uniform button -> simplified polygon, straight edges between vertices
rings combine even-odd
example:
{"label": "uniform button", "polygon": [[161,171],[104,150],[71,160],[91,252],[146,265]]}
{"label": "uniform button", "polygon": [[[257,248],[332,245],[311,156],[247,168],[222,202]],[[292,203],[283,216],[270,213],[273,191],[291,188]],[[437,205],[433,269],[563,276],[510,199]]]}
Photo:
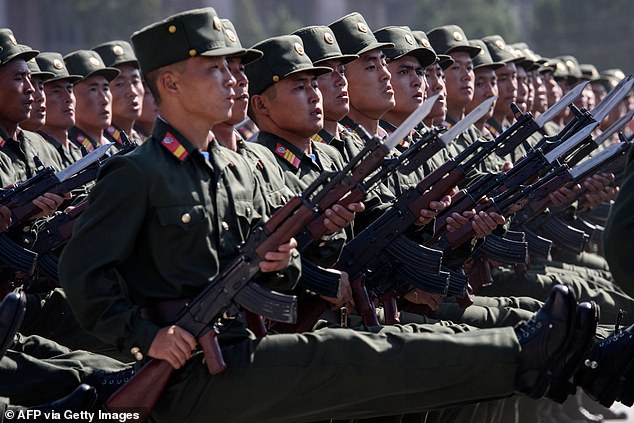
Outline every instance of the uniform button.
{"label": "uniform button", "polygon": [[31,228],[31,227],[27,225],[23,227],[23,232],[27,233],[30,232]]}
{"label": "uniform button", "polygon": [[228,230],[229,230],[229,226],[227,222],[223,221],[221,225],[222,225],[222,227],[225,231]]}
{"label": "uniform button", "polygon": [[190,222],[191,220],[191,215],[188,213],[184,213],[181,217],[181,219],[182,223],[186,224]]}
{"label": "uniform button", "polygon": [[143,360],[143,355],[141,352],[139,347],[132,347],[130,351],[133,356],[134,356],[135,360],[139,361]]}

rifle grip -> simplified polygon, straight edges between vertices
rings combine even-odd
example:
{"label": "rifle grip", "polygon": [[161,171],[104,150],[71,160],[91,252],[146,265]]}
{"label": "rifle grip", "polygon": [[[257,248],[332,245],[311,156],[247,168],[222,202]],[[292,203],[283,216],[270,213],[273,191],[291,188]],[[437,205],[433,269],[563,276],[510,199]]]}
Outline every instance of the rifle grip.
{"label": "rifle grip", "polygon": [[254,334],[258,338],[264,337],[267,333],[266,327],[262,318],[262,316],[245,309],[243,309],[242,312],[243,313],[248,327]]}
{"label": "rifle grip", "polygon": [[143,420],[147,419],[165,389],[174,370],[172,366],[165,360],[152,359],[137,372],[120,388],[111,395],[105,403],[105,409],[114,412],[133,409],[142,410]]}
{"label": "rifle grip", "polygon": [[382,298],[384,310],[385,318],[385,324],[388,325],[400,324],[400,321],[398,313],[398,308],[396,300],[395,294],[396,293],[392,290],[387,291]]}
{"label": "rifle grip", "polygon": [[360,276],[351,281],[351,285],[355,306],[355,307],[363,319],[364,325],[369,326],[379,326],[378,318],[377,318],[374,306],[370,300],[365,285],[365,276]]}
{"label": "rifle grip", "polygon": [[205,360],[209,373],[213,375],[223,372],[227,367],[225,362],[217,339],[218,335],[214,329],[211,329],[198,338],[197,340],[203,351]]}

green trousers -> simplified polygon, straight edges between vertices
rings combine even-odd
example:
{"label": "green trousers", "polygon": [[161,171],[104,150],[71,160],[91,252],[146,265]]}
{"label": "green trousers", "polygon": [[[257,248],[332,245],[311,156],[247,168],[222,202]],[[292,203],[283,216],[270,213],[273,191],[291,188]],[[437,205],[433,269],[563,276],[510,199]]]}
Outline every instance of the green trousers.
{"label": "green trousers", "polygon": [[291,423],[311,422],[333,418],[359,418],[410,413],[509,396],[513,393],[519,350],[519,344],[512,328],[473,330],[463,332],[445,325],[411,325],[370,328],[365,332],[348,329],[324,329],[309,333],[271,335],[258,340],[247,339],[222,349],[229,368],[224,374],[210,376],[198,352],[173,379],[150,418],[155,422],[171,422],[175,421],[229,423]]}
{"label": "green trousers", "polygon": [[84,351],[72,351],[54,342],[38,336],[19,336],[17,342],[0,360],[0,396],[8,397],[12,404],[17,404],[23,406],[31,406],[56,400],[70,393],[81,383],[96,384],[93,375],[95,370],[116,371],[127,369],[129,365],[108,357]]}

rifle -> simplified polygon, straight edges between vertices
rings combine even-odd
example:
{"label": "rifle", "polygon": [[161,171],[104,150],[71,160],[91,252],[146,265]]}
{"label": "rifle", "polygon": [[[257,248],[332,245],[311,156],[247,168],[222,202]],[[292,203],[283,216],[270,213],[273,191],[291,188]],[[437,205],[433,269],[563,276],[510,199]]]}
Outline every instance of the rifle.
{"label": "rifle", "polygon": [[50,167],[43,168],[27,180],[0,192],[0,204],[8,207],[11,211],[11,227],[32,217],[41,211],[32,201],[45,193],[64,194],[95,179],[101,164],[99,160],[105,154],[112,143],[101,146],[71,165],[60,171],[56,172]]}
{"label": "rifle", "polygon": [[[340,171],[323,173],[305,189],[302,194],[293,198],[266,221],[256,226],[240,249],[238,254],[219,274],[212,278],[206,288],[184,306],[173,323],[193,334],[202,348],[208,370],[212,374],[217,374],[227,369],[218,342],[218,322],[223,312],[230,309],[235,303],[254,313],[277,321],[292,323],[296,318],[296,297],[272,292],[251,281],[259,273],[259,264],[267,251],[273,251],[296,235],[314,218],[333,205],[379,166],[383,157],[401,140],[396,138],[406,135],[411,128],[403,127],[401,132],[397,130],[384,144],[379,141],[370,143]],[[111,410],[142,406],[149,413],[164,390],[174,370],[167,361],[151,359],[121,388],[108,399],[105,406]],[[419,121],[411,122],[412,127]],[[322,227],[321,232],[327,231]]]}

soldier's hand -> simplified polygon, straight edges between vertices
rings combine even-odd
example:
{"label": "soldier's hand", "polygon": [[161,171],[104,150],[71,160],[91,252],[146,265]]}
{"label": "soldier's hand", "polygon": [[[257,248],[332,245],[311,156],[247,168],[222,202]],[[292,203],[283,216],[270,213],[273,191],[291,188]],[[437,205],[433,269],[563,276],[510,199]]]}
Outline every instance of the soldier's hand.
{"label": "soldier's hand", "polygon": [[260,262],[259,267],[262,272],[275,272],[287,268],[290,262],[291,258],[299,255],[296,249],[297,245],[297,241],[292,237],[288,242],[279,246],[277,251],[271,251],[266,253],[263,261]]}
{"label": "soldier's hand", "polygon": [[11,212],[9,208],[5,206],[0,206],[0,231],[2,232],[6,231],[11,223]]}
{"label": "soldier's hand", "polygon": [[575,200],[581,189],[580,185],[576,184],[571,187],[565,186],[560,188],[549,195],[551,202],[553,206],[559,206],[571,203]]}
{"label": "soldier's hand", "polygon": [[437,215],[440,212],[444,210],[451,205],[451,196],[447,195],[439,201],[431,201],[429,204],[429,209],[421,209],[419,217],[415,223],[415,225],[422,226],[429,224]]}
{"label": "soldier's hand", "polygon": [[505,161],[504,165],[503,166],[502,171],[505,172],[513,168],[513,163],[509,161]]}
{"label": "soldier's hand", "polygon": [[[325,300],[332,304],[332,309],[338,309],[344,306],[348,310],[354,307],[354,302],[352,294],[352,291],[347,272],[341,272],[333,269],[329,269],[330,271],[334,271],[340,274],[339,286],[337,296],[336,298],[332,297],[320,296]],[[346,307],[349,305],[350,307]]]}
{"label": "soldier's hand", "polygon": [[51,193],[46,193],[31,201],[34,205],[41,209],[41,212],[35,215],[33,219],[45,216],[51,215],[61,205],[65,198],[59,195]]}
{"label": "soldier's hand", "polygon": [[167,361],[175,369],[181,368],[191,356],[197,344],[193,335],[176,325],[161,328],[157,333],[151,345],[147,355],[153,358]]}
{"label": "soldier's hand", "polygon": [[416,304],[420,304],[427,305],[430,309],[434,311],[438,309],[439,305],[443,302],[443,297],[438,294],[432,294],[426,291],[416,288],[414,288],[406,294],[404,296],[405,299],[410,302]]}
{"label": "soldier's hand", "polygon": [[357,203],[352,203],[346,208],[336,204],[331,208],[325,210],[326,219],[324,219],[324,226],[330,233],[339,232],[353,221],[355,217],[355,213],[362,212],[366,209],[362,202]]}
{"label": "soldier's hand", "polygon": [[480,211],[479,213],[475,214],[471,222],[473,228],[475,233],[476,237],[481,238],[492,233],[493,230],[499,225],[503,225],[507,220],[501,215],[497,213],[493,212],[486,212]]}
{"label": "soldier's hand", "polygon": [[466,211],[461,214],[455,212],[450,215],[446,220],[446,228],[448,232],[452,232],[458,229],[464,225],[469,223],[470,218],[475,214],[475,210]]}

